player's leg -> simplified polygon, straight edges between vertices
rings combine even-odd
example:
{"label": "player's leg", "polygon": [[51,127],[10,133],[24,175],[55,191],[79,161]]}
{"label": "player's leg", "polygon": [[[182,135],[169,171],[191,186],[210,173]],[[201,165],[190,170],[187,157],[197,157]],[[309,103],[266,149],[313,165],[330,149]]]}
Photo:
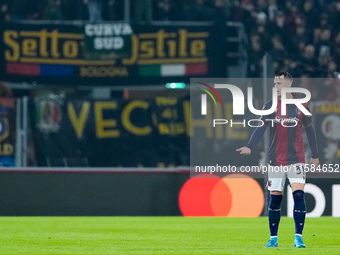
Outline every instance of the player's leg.
{"label": "player's leg", "polygon": [[306,210],[305,198],[304,191],[304,183],[291,183],[292,193],[293,193],[294,205],[294,209],[293,214],[295,225],[295,237],[294,246],[298,248],[304,248],[306,247],[302,240],[302,234],[305,222]]}
{"label": "player's leg", "polygon": [[306,247],[302,240],[302,232],[304,227],[306,214],[306,207],[304,190],[305,182],[306,178],[304,168],[304,164],[295,164],[291,166],[291,171],[289,175],[289,180],[291,185],[294,202],[294,209],[293,214],[295,225],[295,237],[294,246],[298,248],[302,248]]}
{"label": "player's leg", "polygon": [[279,225],[281,216],[281,206],[283,190],[285,182],[286,177],[278,178],[278,176],[273,176],[273,178],[269,178],[268,181],[268,189],[270,192],[270,199],[268,211],[269,226],[270,232],[270,239],[268,243],[265,247],[278,247],[278,237],[277,239]]}
{"label": "player's leg", "polygon": [[278,229],[280,221],[281,215],[281,205],[283,194],[282,196],[283,192],[281,191],[270,191],[270,199],[268,211],[269,225],[271,239],[273,237],[277,237],[278,233]]}

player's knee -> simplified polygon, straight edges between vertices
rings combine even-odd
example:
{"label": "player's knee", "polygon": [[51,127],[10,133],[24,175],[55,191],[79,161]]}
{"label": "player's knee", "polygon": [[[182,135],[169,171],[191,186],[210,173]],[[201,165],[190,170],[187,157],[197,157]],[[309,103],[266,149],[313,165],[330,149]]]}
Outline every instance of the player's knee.
{"label": "player's knee", "polygon": [[282,195],[275,195],[271,194],[270,197],[269,209],[273,210],[278,209],[280,209],[281,201],[282,203]]}
{"label": "player's knee", "polygon": [[294,202],[299,202],[304,200],[304,191],[302,190],[297,190],[292,193],[293,195]]}
{"label": "player's knee", "polygon": [[293,197],[295,206],[303,208],[304,206],[305,208],[305,200],[304,191],[302,190],[297,190],[293,192]]}

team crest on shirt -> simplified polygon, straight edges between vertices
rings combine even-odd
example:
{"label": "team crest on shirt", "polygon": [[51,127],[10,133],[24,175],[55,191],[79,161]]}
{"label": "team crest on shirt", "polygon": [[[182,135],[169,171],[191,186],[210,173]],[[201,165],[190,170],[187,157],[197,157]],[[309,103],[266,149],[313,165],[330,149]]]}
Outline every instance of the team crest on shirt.
{"label": "team crest on shirt", "polygon": [[268,180],[267,185],[269,187],[271,187],[272,183],[272,180]]}

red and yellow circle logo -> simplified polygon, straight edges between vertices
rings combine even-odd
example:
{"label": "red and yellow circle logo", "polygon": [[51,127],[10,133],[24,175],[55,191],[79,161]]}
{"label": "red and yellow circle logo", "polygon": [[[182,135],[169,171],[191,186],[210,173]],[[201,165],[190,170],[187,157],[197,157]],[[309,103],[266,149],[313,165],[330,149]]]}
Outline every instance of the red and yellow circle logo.
{"label": "red and yellow circle logo", "polygon": [[261,215],[264,205],[264,196],[261,186],[252,178],[243,174],[231,174],[221,178],[215,175],[207,174],[201,174],[189,179],[183,186],[179,195],[179,204],[181,211],[184,216],[206,216],[229,217],[257,217]]}

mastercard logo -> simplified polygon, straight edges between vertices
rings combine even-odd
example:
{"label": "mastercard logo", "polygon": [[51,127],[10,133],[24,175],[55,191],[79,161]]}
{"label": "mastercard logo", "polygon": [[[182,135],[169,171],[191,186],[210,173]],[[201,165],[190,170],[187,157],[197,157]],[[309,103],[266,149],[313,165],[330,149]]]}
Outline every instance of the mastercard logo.
{"label": "mastercard logo", "polygon": [[229,217],[257,217],[261,215],[264,205],[264,196],[262,188],[255,179],[243,174],[231,174],[221,178],[215,175],[207,174],[201,174],[189,179],[183,186],[179,195],[179,204],[181,212],[185,216],[206,216]]}

